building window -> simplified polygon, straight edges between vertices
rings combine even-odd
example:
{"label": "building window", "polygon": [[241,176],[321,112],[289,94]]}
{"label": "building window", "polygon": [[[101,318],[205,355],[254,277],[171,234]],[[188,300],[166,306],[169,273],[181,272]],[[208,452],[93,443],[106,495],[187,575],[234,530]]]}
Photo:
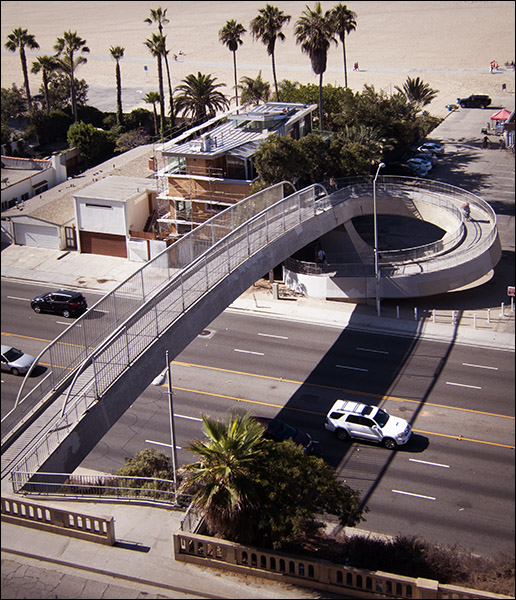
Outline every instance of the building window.
{"label": "building window", "polygon": [[46,183],[44,184],[43,184],[38,187],[34,187],[34,194],[37,195],[42,193],[47,190],[48,190],[48,184]]}

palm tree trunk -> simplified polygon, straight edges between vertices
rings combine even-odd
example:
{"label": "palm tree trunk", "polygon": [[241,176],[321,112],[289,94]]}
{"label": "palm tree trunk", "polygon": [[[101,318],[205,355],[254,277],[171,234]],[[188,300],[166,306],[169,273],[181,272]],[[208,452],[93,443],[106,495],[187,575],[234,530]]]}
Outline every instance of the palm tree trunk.
{"label": "palm tree trunk", "polygon": [[20,56],[22,64],[22,68],[24,77],[24,82],[27,98],[29,114],[33,113],[32,112],[32,100],[30,92],[28,72],[27,68],[27,64],[25,52],[23,46],[20,46]]}
{"label": "palm tree trunk", "polygon": [[346,59],[346,52],[345,43],[345,39],[344,37],[342,42],[343,44],[343,58],[344,66],[345,84],[345,88],[349,87],[348,86],[347,70]]}
{"label": "palm tree trunk", "polygon": [[323,118],[322,97],[322,91],[323,73],[320,73],[319,92],[319,110],[320,126],[320,130],[322,134],[323,128]]}
{"label": "palm tree trunk", "polygon": [[46,110],[47,114],[50,114],[50,101],[48,85],[49,84],[48,80],[48,76],[46,72],[44,70],[43,72],[43,83],[44,87],[45,95]]}
{"label": "palm tree trunk", "polygon": [[155,135],[157,139],[158,133],[158,120],[157,115],[156,106],[157,105],[153,104],[154,123],[155,131]]}
{"label": "palm tree trunk", "polygon": [[73,53],[70,57],[70,61],[71,65],[70,70],[70,89],[71,95],[72,111],[74,122],[77,122],[78,120],[76,101],[75,84],[74,80],[73,57]]}
{"label": "palm tree trunk", "polygon": [[171,127],[175,127],[175,114],[173,100],[173,94],[172,90],[170,73],[168,59],[166,53],[164,57],[165,63],[168,83],[170,111]]}
{"label": "palm tree trunk", "polygon": [[272,65],[273,77],[275,89],[276,97],[276,101],[278,102],[280,101],[276,74],[275,60],[274,53],[272,53]]}
{"label": "palm tree trunk", "polygon": [[163,83],[162,62],[162,58],[161,54],[157,54],[158,70],[158,80],[159,84],[160,104],[160,135],[163,136],[165,129],[165,105]]}
{"label": "palm tree trunk", "polygon": [[236,104],[237,108],[239,106],[238,97],[238,93],[237,76],[236,57],[236,51],[233,52],[234,64],[234,74],[235,92]]}
{"label": "palm tree trunk", "polygon": [[117,96],[117,125],[121,125],[123,120],[122,103],[121,77],[120,68],[118,60],[117,59],[116,66],[116,74]]}

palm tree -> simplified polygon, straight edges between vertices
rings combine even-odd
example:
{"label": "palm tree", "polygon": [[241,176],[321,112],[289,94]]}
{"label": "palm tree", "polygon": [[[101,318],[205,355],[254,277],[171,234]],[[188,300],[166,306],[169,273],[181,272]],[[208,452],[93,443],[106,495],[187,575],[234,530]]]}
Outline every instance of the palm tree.
{"label": "palm tree", "polygon": [[212,533],[230,538],[238,532],[240,520],[249,508],[254,506],[257,497],[255,485],[249,471],[260,457],[264,428],[257,421],[248,415],[240,416],[230,416],[224,423],[203,415],[203,426],[207,439],[203,441],[196,440],[187,448],[200,456],[198,461],[185,466],[185,476],[180,488],[186,493],[193,493],[194,506],[203,513],[204,519]]}
{"label": "palm tree", "polygon": [[143,97],[144,102],[149,103],[153,105],[154,124],[155,132],[155,136],[158,137],[158,122],[156,106],[160,101],[160,96],[158,92],[148,92],[144,98]]}
{"label": "palm tree", "polygon": [[165,37],[161,34],[155,34],[153,33],[151,38],[146,40],[145,43],[152,55],[156,57],[158,70],[158,80],[160,100],[160,131],[162,136],[164,135],[165,127],[165,106],[163,85],[162,58],[166,51]]}
{"label": "palm tree", "polygon": [[119,62],[122,57],[123,58],[125,49],[120,46],[113,47],[113,45],[110,49],[111,56],[115,59],[116,63],[116,69],[115,73],[116,75],[117,97],[117,124],[121,125],[123,121],[122,100],[121,75]]}
{"label": "palm tree", "polygon": [[46,112],[49,113],[51,107],[49,91],[49,80],[50,74],[58,68],[58,64],[56,58],[53,56],[44,55],[38,57],[32,64],[31,73],[38,74],[41,70],[44,89],[46,108]]}
{"label": "palm tree", "polygon": [[284,14],[281,10],[274,6],[267,4],[265,8],[259,10],[259,15],[252,20],[250,25],[251,33],[255,39],[260,40],[266,45],[268,54],[272,60],[272,65],[273,77],[276,95],[276,99],[279,103],[279,97],[274,54],[276,39],[283,41],[285,37],[281,30],[284,24],[290,22],[291,16]]}
{"label": "palm tree", "polygon": [[219,31],[219,38],[220,42],[227,46],[229,50],[233,53],[234,73],[234,82],[236,105],[238,108],[238,90],[237,77],[236,56],[236,52],[239,46],[243,44],[241,37],[247,30],[239,23],[234,20],[226,21],[226,25]]}
{"label": "palm tree", "polygon": [[[144,22],[148,24],[157,23],[158,27],[159,35],[163,35],[163,25],[170,23],[166,16],[167,9],[163,9],[159,7],[156,9],[150,9],[150,17],[145,19]],[[164,42],[164,52],[163,56],[165,63],[168,83],[170,111],[171,125],[174,126],[175,122],[175,113],[173,101],[173,96],[168,58],[168,50],[166,50],[166,45]]]}
{"label": "palm tree", "polygon": [[39,45],[36,41],[34,34],[29,34],[27,29],[23,29],[19,26],[8,35],[5,47],[8,51],[15,52],[18,48],[23,72],[25,89],[27,98],[29,112],[32,112],[32,100],[30,92],[28,73],[27,66],[27,61],[25,51],[25,46],[32,50],[39,49]]}
{"label": "palm tree", "polygon": [[346,59],[346,52],[345,39],[346,35],[356,30],[356,20],[357,16],[356,13],[348,9],[346,5],[339,4],[332,9],[331,14],[334,23],[335,31],[338,35],[342,43],[343,47],[344,72],[345,76],[345,87],[348,87]]}
{"label": "palm tree", "polygon": [[424,106],[430,103],[438,94],[438,90],[433,90],[429,85],[425,83],[418,77],[414,79],[408,77],[402,88],[395,86],[395,89],[402,94],[405,95],[408,100],[413,102],[422,108]]}
{"label": "palm tree", "polygon": [[75,52],[89,53],[89,49],[86,45],[86,41],[78,36],[76,32],[68,31],[63,33],[63,37],[58,38],[54,47],[57,53],[56,57],[60,68],[68,75],[70,82],[70,86],[72,106],[72,111],[75,123],[78,119],[77,112],[75,81],[75,71],[77,67],[87,62],[86,57],[80,56],[74,59]]}
{"label": "palm tree", "polygon": [[263,102],[267,102],[270,97],[270,87],[269,83],[262,80],[260,71],[256,79],[245,76],[240,79],[239,87],[241,91],[241,98],[242,104],[253,104],[257,105]]}
{"label": "palm tree", "polygon": [[205,121],[207,118],[215,115],[217,110],[223,109],[229,107],[229,102],[223,93],[216,88],[225,86],[225,84],[216,83],[216,78],[209,75],[201,74],[199,71],[196,77],[194,74],[189,74],[175,90],[180,93],[176,95],[176,110],[184,115],[191,115],[192,121]]}
{"label": "palm tree", "polygon": [[322,87],[323,75],[326,70],[327,62],[327,54],[331,42],[336,42],[334,35],[334,30],[330,10],[323,15],[320,1],[317,3],[314,10],[310,9],[308,6],[296,23],[295,29],[296,43],[300,44],[303,52],[310,57],[312,68],[315,74],[319,76],[319,108],[320,126],[321,132],[323,129],[322,92]]}

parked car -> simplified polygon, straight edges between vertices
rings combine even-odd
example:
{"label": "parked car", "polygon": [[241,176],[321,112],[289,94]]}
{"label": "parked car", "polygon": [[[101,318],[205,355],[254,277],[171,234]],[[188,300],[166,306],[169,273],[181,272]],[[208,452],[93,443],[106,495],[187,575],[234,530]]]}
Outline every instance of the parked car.
{"label": "parked car", "polygon": [[258,422],[262,424],[265,429],[264,438],[279,442],[289,440],[291,440],[301,446],[306,453],[312,452],[314,445],[312,437],[307,433],[303,432],[288,424],[278,419],[263,417],[254,417]]}
{"label": "parked car", "polygon": [[415,173],[413,169],[402,163],[395,162],[393,163],[386,163],[386,166],[382,170],[382,175],[389,175],[402,176],[413,177]]}
{"label": "parked car", "polygon": [[411,158],[406,161],[408,165],[409,164],[413,164],[427,168],[428,171],[432,169],[432,163],[431,161],[427,159],[415,158]]}
{"label": "parked car", "polygon": [[32,309],[37,313],[45,312],[50,313],[59,314],[66,318],[73,316],[78,316],[87,310],[87,303],[85,298],[80,292],[65,290],[59,290],[54,292],[50,292],[32,299],[31,305]]}
{"label": "parked car", "polygon": [[1,370],[9,372],[15,375],[25,374],[36,360],[36,358],[31,355],[25,353],[17,348],[5,345],[1,345]]}
{"label": "parked car", "polygon": [[411,425],[404,419],[390,415],[379,407],[346,400],[337,400],[328,413],[325,422],[325,429],[334,432],[339,440],[358,439],[383,444],[386,448],[393,449],[408,442],[412,434]]}
{"label": "parked car", "polygon": [[463,108],[479,108],[484,109],[492,103],[492,99],[488,95],[482,94],[473,94],[466,98],[459,99],[459,105]]}
{"label": "parked car", "polygon": [[413,175],[415,175],[419,177],[425,177],[428,173],[430,169],[426,166],[422,164],[418,165],[418,164],[406,162],[402,164],[404,165],[412,171]]}
{"label": "parked car", "polygon": [[416,152],[409,158],[421,159],[425,161],[430,162],[432,166],[436,166],[435,165],[438,161],[438,156],[432,153]]}
{"label": "parked car", "polygon": [[444,149],[445,151],[444,145],[437,142],[427,142],[419,146],[417,150],[424,153],[430,153],[436,155],[440,155],[444,154]]}

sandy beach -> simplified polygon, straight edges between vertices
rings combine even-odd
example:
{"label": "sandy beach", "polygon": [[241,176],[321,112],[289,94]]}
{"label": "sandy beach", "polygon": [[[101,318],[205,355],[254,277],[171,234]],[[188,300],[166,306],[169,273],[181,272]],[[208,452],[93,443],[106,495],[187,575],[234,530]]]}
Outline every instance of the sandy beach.
{"label": "sandy beach", "polygon": [[[116,109],[115,63],[108,52],[112,45],[126,48],[121,64],[124,112],[139,107],[151,108],[141,98],[149,91],[157,91],[157,65],[143,42],[158,28],[144,23],[152,8],[165,7],[170,22],[165,28],[173,86],[191,73],[209,73],[227,86],[221,90],[231,97],[233,82],[233,57],[231,52],[219,42],[218,33],[228,20],[234,19],[248,30],[237,53],[238,76],[256,77],[260,71],[264,80],[272,82],[271,62],[264,45],[250,36],[249,23],[267,1],[207,1],[147,2],[95,1],[67,2],[1,1],[1,30],[2,34],[1,77],[2,87],[24,84],[19,54],[8,52],[4,46],[8,34],[16,27],[24,28],[34,35],[41,49],[27,52],[29,67],[37,56],[54,53],[53,47],[57,38],[70,29],[86,40],[90,52],[87,63],[78,69],[77,76],[85,79],[89,86],[88,103],[107,111]],[[440,93],[428,108],[432,114],[443,116],[447,112],[446,104],[455,102],[456,98],[479,92],[514,102],[515,78],[513,68],[504,68],[504,62],[515,60],[515,3],[511,1],[485,2],[421,1],[416,2],[354,1],[345,4],[357,14],[357,29],[346,38],[348,83],[354,91],[362,91],[365,83],[389,93],[402,86],[408,76],[421,78]],[[293,18],[283,30],[287,40],[276,45],[277,78],[317,84],[319,78],[312,72],[309,59],[295,42],[294,25],[308,4],[313,9],[315,2],[279,1],[271,3]],[[344,85],[342,44],[331,46],[323,82],[334,85]],[[37,93],[41,83],[41,76],[30,74],[31,94]],[[500,71],[490,73],[490,63],[493,59],[499,63]],[[339,3],[322,1],[323,11]],[[352,70],[355,62],[359,63],[359,71]]]}

